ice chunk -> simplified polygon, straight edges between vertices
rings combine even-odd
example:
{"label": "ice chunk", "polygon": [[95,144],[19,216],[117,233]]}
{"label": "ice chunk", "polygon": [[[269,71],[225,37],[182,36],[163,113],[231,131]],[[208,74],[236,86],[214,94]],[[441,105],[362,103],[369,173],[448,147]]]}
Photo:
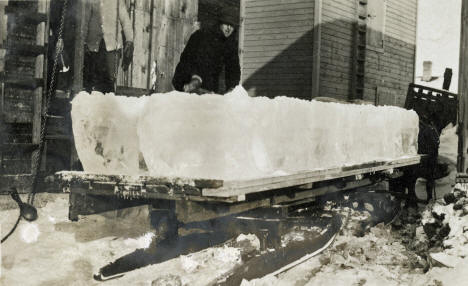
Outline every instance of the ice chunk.
{"label": "ice chunk", "polygon": [[144,98],[135,98],[119,96],[112,94],[104,94],[97,92],[90,94],[81,91],[72,101],[72,124],[75,143],[78,155],[85,171],[93,173],[110,174],[125,174],[136,175],[142,172],[139,168],[139,143],[137,133],[137,124],[139,112],[144,103]]}
{"label": "ice chunk", "polygon": [[139,153],[143,156],[150,175],[222,179],[245,179],[356,164],[379,160],[390,160],[417,153],[418,117],[415,112],[396,107],[346,104],[331,102],[308,101],[284,97],[272,99],[264,97],[250,97],[241,86],[224,96],[213,94],[200,95],[175,92],[156,94],[138,99],[95,93],[91,94],[81,93],[73,100],[72,118],[77,150],[86,171],[104,173],[135,174],[141,173],[138,162]]}

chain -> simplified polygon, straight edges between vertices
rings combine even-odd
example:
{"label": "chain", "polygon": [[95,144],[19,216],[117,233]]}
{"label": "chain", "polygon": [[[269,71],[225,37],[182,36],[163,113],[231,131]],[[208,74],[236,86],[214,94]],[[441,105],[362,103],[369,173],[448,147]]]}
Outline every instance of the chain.
{"label": "chain", "polygon": [[59,29],[58,34],[58,39],[55,48],[55,56],[53,65],[52,70],[50,83],[47,88],[48,88],[45,101],[43,112],[41,112],[41,125],[39,145],[38,152],[34,152],[33,159],[33,168],[32,172],[33,180],[32,190],[28,196],[28,203],[33,205],[36,191],[38,183],[38,175],[42,159],[42,154],[44,150],[44,145],[46,129],[47,118],[47,114],[50,106],[50,101],[53,94],[55,90],[55,84],[57,68],[59,56],[63,51],[63,42],[62,38],[64,26],[65,17],[68,1],[69,0],[63,0],[64,2],[61,16]]}

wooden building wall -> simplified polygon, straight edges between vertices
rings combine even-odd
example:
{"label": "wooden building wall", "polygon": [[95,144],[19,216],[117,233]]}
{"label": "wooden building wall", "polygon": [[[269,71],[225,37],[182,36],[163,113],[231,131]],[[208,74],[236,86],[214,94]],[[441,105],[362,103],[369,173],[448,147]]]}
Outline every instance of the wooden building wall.
{"label": "wooden building wall", "polygon": [[174,71],[184,47],[193,31],[197,29],[198,0],[155,0],[153,27],[152,64],[156,72],[152,82],[156,84],[156,90],[159,92],[165,92],[173,90],[171,81]]}
{"label": "wooden building wall", "polygon": [[321,44],[320,53],[320,75],[319,84],[320,96],[325,96],[347,100],[351,91],[353,76],[352,78],[353,52],[353,24],[357,16],[357,0],[322,0]]}
{"label": "wooden building wall", "polygon": [[383,41],[383,49],[379,51],[368,50],[366,57],[366,74],[364,99],[376,102],[381,105],[391,105],[404,106],[408,84],[414,81],[416,38],[417,0],[386,0],[387,5],[386,9],[385,28]]}
{"label": "wooden building wall", "polygon": [[[242,49],[243,75],[243,84],[252,96],[272,96],[284,95],[308,99],[314,96],[324,96],[347,100],[355,96],[356,82],[357,40],[357,24],[361,8],[366,7],[373,9],[379,7],[378,12],[369,12],[371,16],[364,20],[367,25],[367,45],[365,45],[364,84],[363,99],[380,104],[403,105],[408,84],[413,81],[414,62],[415,56],[417,0],[369,0],[365,1],[351,0],[271,0],[244,0],[244,28]],[[320,21],[317,27],[320,34],[318,94],[312,91],[312,72],[314,64],[314,3],[321,3]],[[382,41],[382,48],[372,47]],[[373,30],[376,24],[381,26],[378,31]]]}
{"label": "wooden building wall", "polygon": [[243,84],[251,96],[267,96],[271,97],[283,95],[306,99],[311,99],[312,76],[314,5],[314,1],[310,0],[245,0],[243,28],[244,32],[242,38],[242,72]]}
{"label": "wooden building wall", "polygon": [[[140,88],[148,88],[153,89],[159,92],[166,92],[172,90],[172,86],[171,81],[175,66],[178,62],[182,51],[190,35],[197,27],[198,0],[125,0],[129,9],[134,31],[134,60],[128,72],[119,71],[118,85]],[[151,23],[151,13],[154,17]]]}

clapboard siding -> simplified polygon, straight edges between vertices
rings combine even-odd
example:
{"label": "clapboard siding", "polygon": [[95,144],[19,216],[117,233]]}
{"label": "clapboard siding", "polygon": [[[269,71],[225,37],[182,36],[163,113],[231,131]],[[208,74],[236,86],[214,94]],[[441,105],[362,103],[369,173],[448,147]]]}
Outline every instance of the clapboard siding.
{"label": "clapboard siding", "polygon": [[353,22],[356,16],[356,4],[354,0],[323,0],[322,15],[323,22],[322,27],[322,32],[320,72],[320,96],[327,96],[342,99],[346,99],[350,91],[352,61],[353,41]]}
{"label": "clapboard siding", "polygon": [[249,0],[245,2],[244,21],[242,72],[244,86],[252,96],[274,96],[283,95],[307,99],[311,98],[312,88],[313,38],[314,0]]}
{"label": "clapboard siding", "polygon": [[366,57],[366,70],[364,99],[372,101],[376,101],[380,104],[385,104],[402,106],[404,105],[408,84],[413,81],[416,35],[417,4],[417,0],[387,0],[384,42],[383,51],[378,52],[369,50]]}

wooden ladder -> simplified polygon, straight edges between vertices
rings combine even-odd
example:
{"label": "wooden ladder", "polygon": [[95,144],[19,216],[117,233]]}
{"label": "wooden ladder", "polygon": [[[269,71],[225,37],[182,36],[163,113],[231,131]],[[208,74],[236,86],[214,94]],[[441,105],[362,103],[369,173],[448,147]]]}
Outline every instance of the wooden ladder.
{"label": "wooden ladder", "polygon": [[29,191],[34,166],[33,157],[38,155],[42,114],[43,97],[46,78],[46,72],[45,62],[47,51],[46,41],[47,13],[47,1],[43,0],[31,1],[16,1],[10,0],[5,8],[5,14],[7,18],[7,37],[5,42],[1,43],[1,48],[6,50],[4,61],[4,71],[0,74],[1,94],[0,119],[1,127],[0,132],[2,132],[0,146],[1,163],[0,168],[0,194],[7,187],[18,186],[20,193]]}
{"label": "wooden ladder", "polygon": [[351,96],[350,100],[357,99],[363,99],[364,95],[365,79],[366,48],[367,38],[367,19],[368,17],[367,0],[358,0],[357,15],[357,20],[355,23],[354,31],[353,64],[353,80]]}

